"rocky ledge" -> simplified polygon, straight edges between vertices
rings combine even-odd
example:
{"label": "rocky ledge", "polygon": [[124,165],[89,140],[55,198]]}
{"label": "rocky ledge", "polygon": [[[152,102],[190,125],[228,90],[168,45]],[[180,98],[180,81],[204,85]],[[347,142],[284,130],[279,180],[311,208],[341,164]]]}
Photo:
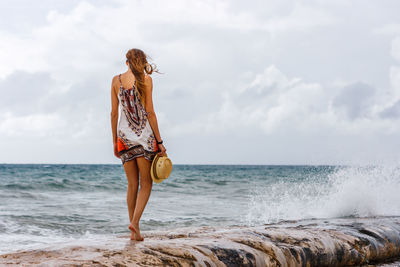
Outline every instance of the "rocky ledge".
{"label": "rocky ledge", "polygon": [[374,217],[372,218],[347,218],[320,220],[286,221],[278,223],[252,227],[246,227],[242,226],[223,228],[202,227],[198,228],[185,228],[170,232],[144,232],[145,242],[127,241],[127,236],[122,239],[124,243],[122,247],[116,248],[97,246],[75,246],[59,249],[26,251],[0,255],[0,265],[5,265],[76,266],[319,266],[347,266],[375,264],[400,257],[400,217]]}

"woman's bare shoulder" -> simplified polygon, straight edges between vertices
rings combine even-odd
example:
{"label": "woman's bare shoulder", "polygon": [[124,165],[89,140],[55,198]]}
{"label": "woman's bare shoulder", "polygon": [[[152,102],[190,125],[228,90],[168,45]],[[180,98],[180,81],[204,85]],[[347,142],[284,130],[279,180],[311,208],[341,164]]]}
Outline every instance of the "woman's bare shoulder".
{"label": "woman's bare shoulder", "polygon": [[111,87],[114,89],[120,88],[119,87],[119,83],[120,85],[119,78],[119,74],[118,74],[114,76],[113,75]]}
{"label": "woman's bare shoulder", "polygon": [[112,84],[117,84],[117,83],[119,79],[118,78],[119,74],[115,75],[114,75],[112,79]]}

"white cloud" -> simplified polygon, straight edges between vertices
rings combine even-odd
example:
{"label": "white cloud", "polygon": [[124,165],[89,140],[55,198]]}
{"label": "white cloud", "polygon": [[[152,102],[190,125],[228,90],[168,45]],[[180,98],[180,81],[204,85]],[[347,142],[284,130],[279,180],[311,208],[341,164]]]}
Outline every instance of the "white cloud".
{"label": "white cloud", "polygon": [[[291,30],[296,31],[333,23],[335,19],[327,12],[319,8],[314,8],[310,6],[295,5],[282,15],[276,14],[272,18],[254,17],[251,12],[230,12],[230,1],[190,1],[176,0],[167,2],[160,1],[120,1],[120,5],[112,7],[108,6],[97,7],[87,2],[83,1],[67,14],[52,9],[47,16],[47,24],[33,29],[30,35],[17,36],[4,32],[0,34],[0,71],[3,79],[17,69],[29,72],[46,71],[52,72],[52,77],[60,81],[70,78],[78,79],[86,75],[103,72],[109,68],[102,62],[115,62],[125,48],[130,48],[131,44],[160,49],[159,45],[152,42],[157,35],[163,37],[162,25],[170,25],[171,29],[182,27],[209,27],[222,30],[262,30],[268,33],[277,33]],[[189,32],[182,32],[178,31],[166,31],[175,37],[165,44],[171,49],[185,53],[185,44],[178,41],[185,38]],[[192,53],[182,55],[188,57],[197,55]]]}
{"label": "white cloud", "polygon": [[[253,80],[248,83],[249,87],[240,87],[223,91],[224,100],[219,111],[209,116],[202,126],[198,124],[192,130],[206,129],[231,130],[249,127],[271,133],[283,131],[301,131],[305,133],[320,133],[326,131],[333,131],[341,133],[363,134],[369,128],[384,129],[391,124],[382,124],[378,115],[385,107],[385,103],[378,102],[379,98],[375,98],[376,90],[370,86],[362,83],[351,83],[339,88],[330,88],[317,83],[306,82],[298,78],[289,78],[273,65],[268,67],[261,74],[255,74]],[[400,131],[400,126],[395,128]],[[370,127],[366,127],[369,123]]]}
{"label": "white cloud", "polygon": [[394,38],[391,45],[391,53],[394,58],[398,61],[400,61],[400,36],[398,36]]}
{"label": "white cloud", "polygon": [[372,33],[376,34],[391,35],[399,35],[400,33],[400,24],[396,23],[389,23],[391,24],[386,24],[382,26],[372,29]]}
{"label": "white cloud", "polygon": [[[116,162],[111,155],[105,155],[110,147],[111,132],[109,128],[110,86],[112,75],[125,71],[124,54],[129,48],[140,47],[150,54],[165,75],[154,75],[154,97],[162,134],[177,162],[225,163],[218,157],[222,153],[234,153],[236,145],[241,150],[237,158],[227,157],[231,162],[248,162],[254,155],[252,135],[263,140],[256,145],[270,147],[269,154],[258,151],[258,163],[291,162],[329,162],[330,157],[336,160],[339,154],[347,161],[360,154],[359,147],[369,143],[377,144],[384,134],[395,135],[399,133],[398,125],[400,90],[400,72],[397,64],[383,65],[380,57],[371,52],[371,48],[387,49],[388,43],[380,43],[382,34],[398,35],[396,17],[391,17],[392,23],[384,21],[386,10],[383,5],[375,11],[382,16],[382,22],[374,23],[366,16],[343,29],[343,25],[350,13],[343,10],[362,8],[360,2],[353,7],[345,1],[313,1],[309,2],[283,1],[256,1],[251,5],[238,1],[160,1],[124,1],[120,0],[102,6],[83,1],[70,11],[53,9],[48,12],[45,24],[35,25],[25,34],[0,31],[0,83],[1,97],[0,139],[7,140],[23,136],[20,146],[33,148],[32,142],[52,144],[55,148],[42,157],[38,150],[36,161],[51,160],[52,154],[59,162],[64,158],[53,154],[56,150],[84,146],[89,151],[104,151],[90,158],[90,162]],[[388,54],[400,61],[400,37],[394,36]],[[377,145],[371,148],[370,160],[376,153],[396,155],[387,149],[391,147],[390,138],[381,148]],[[383,80],[371,68],[388,69],[388,88],[374,81]],[[377,66],[368,65],[353,77],[351,69],[359,70],[360,58],[367,58]],[[15,154],[2,154],[0,161],[30,161]],[[359,50],[359,37],[350,35],[365,29],[365,50]],[[196,151],[197,157],[192,159],[190,149],[179,148],[188,144]],[[324,137],[330,138],[329,144],[319,144]],[[75,155],[71,151],[66,156],[69,162]],[[312,147],[313,155],[307,153],[307,147]],[[339,53],[337,48],[345,49],[347,53]],[[281,153],[286,148],[292,156]],[[224,141],[234,145],[227,147]],[[364,29],[366,23],[372,27]],[[9,149],[6,141],[2,145]]]}
{"label": "white cloud", "polygon": [[400,67],[398,66],[391,66],[390,69],[389,74],[391,85],[392,91],[390,95],[392,99],[390,100],[395,101],[399,99],[400,99]]}
{"label": "white cloud", "polygon": [[62,130],[68,126],[57,114],[38,114],[22,116],[14,116],[8,113],[2,115],[0,122],[0,134],[22,138],[26,136],[35,136],[44,137],[54,135],[59,135],[63,136]]}

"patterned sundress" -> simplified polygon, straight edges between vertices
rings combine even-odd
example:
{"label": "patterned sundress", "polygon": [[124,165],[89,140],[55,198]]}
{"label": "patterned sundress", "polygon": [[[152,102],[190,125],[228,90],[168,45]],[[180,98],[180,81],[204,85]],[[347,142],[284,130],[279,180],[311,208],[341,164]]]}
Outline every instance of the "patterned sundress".
{"label": "patterned sundress", "polygon": [[136,79],[132,88],[127,89],[123,88],[120,75],[119,73],[119,78],[120,86],[118,95],[119,103],[119,115],[120,113],[119,122],[117,128],[117,145],[118,151],[122,164],[137,157],[143,156],[151,162],[158,151],[157,143],[148,119],[148,115],[140,99],[140,96],[135,86]]}

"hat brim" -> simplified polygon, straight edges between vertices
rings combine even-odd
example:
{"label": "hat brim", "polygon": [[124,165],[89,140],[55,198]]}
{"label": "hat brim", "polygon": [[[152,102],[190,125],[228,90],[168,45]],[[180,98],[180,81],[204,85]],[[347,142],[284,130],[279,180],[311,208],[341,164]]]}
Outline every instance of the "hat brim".
{"label": "hat brim", "polygon": [[164,180],[166,179],[161,179],[157,177],[156,170],[156,165],[158,160],[159,160],[160,157],[157,153],[153,159],[150,170],[151,177],[154,182],[156,183],[160,183]]}

